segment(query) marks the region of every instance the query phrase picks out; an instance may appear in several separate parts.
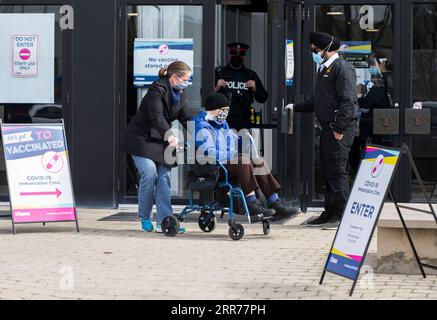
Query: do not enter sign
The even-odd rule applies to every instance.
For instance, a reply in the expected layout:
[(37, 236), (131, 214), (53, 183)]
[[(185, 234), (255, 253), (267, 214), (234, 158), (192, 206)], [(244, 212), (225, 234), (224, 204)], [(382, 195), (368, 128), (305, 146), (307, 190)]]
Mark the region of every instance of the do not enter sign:
[(13, 76), (20, 77), (34, 77), (38, 76), (38, 35), (13, 35)]

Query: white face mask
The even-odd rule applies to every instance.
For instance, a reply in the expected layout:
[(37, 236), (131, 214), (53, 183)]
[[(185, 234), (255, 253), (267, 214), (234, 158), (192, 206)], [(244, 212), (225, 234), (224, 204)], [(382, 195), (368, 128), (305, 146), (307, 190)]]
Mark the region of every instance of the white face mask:
[(213, 121), (219, 124), (223, 124), (225, 122), (229, 112), (229, 110), (220, 110), (220, 112), (216, 115), (211, 115), (213, 114), (209, 111), (207, 111), (207, 113), (205, 117), (205, 120), (209, 121)]

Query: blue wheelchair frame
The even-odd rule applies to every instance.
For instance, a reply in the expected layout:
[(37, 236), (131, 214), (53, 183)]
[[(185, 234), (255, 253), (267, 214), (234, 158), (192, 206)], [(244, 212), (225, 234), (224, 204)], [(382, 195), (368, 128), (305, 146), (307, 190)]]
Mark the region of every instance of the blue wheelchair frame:
[(207, 219), (211, 219), (215, 211), (221, 211), (222, 215), (228, 212), (230, 223), (235, 223), (234, 202), (234, 195), (242, 200), (243, 205), (245, 213), (244, 215), (247, 216), (248, 221), (251, 225), (251, 220), (245, 196), (241, 188), (237, 186), (234, 186), (230, 183), (227, 170), (223, 164), (219, 163), (219, 169), (223, 170), (225, 177), (225, 181), (219, 181), (217, 186), (220, 190), (225, 188), (229, 189), (229, 194), (230, 202), (229, 208), (224, 207), (220, 207), (215, 199), (213, 203), (206, 205), (198, 205), (194, 204), (193, 197), (193, 191), (189, 189), (189, 204), (183, 209), (181, 213), (177, 216), (180, 221), (182, 221), (190, 214), (194, 212), (204, 211), (208, 212)]

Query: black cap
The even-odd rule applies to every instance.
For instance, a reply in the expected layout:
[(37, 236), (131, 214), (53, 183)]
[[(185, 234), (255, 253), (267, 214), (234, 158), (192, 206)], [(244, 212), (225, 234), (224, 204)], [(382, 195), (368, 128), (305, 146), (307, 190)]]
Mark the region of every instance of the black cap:
[(225, 107), (229, 107), (230, 105), (230, 100), (224, 95), (220, 93), (212, 93), (206, 98), (205, 105), (205, 109), (209, 111), (219, 109)]
[(246, 51), (250, 48), (247, 44), (239, 42), (228, 43), (227, 48), (228, 48), (231, 55), (240, 56), (244, 56), (246, 55)]
[[(330, 48), (326, 51), (330, 52), (335, 51), (339, 49), (341, 44), (340, 41), (331, 35), (327, 33), (321, 32), (312, 32), (309, 37), (310, 43), (317, 47), (319, 49), (323, 50), (327, 49), (330, 44), (331, 44)], [(332, 40), (332, 45), (331, 43)]]

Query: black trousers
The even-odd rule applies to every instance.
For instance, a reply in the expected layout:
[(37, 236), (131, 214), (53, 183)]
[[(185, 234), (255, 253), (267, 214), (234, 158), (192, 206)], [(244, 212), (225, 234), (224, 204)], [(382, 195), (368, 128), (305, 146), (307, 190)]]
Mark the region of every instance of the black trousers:
[(348, 128), (344, 131), (342, 140), (336, 140), (334, 136), (334, 130), (327, 125), (322, 125), (322, 131), (320, 139), (320, 161), (322, 178), (326, 181), (325, 202), (325, 210), (329, 215), (330, 218), (341, 218), (347, 202), (349, 195), (348, 160), (350, 151), (355, 135), (355, 121), (353, 121)]

